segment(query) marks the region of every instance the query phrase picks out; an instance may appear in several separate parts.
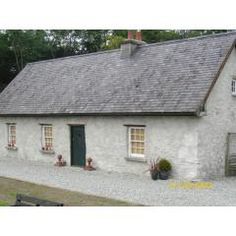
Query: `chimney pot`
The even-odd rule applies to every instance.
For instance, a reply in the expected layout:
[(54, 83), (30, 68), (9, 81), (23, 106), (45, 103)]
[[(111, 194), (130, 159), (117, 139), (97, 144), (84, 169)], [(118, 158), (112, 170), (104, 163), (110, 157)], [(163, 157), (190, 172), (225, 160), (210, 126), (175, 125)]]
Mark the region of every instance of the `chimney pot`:
[(142, 37), (141, 30), (137, 30), (136, 33), (136, 40), (141, 41), (142, 41)]
[(128, 39), (133, 39), (133, 33), (130, 31), (128, 31)]

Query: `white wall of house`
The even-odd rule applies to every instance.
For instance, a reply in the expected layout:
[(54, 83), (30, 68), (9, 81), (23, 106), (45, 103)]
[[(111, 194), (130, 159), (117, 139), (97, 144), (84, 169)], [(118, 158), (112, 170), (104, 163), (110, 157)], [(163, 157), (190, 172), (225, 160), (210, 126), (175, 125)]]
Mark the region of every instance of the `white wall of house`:
[(206, 104), (206, 115), (201, 118), (201, 122), (199, 122), (199, 138), (198, 157), (200, 165), (198, 171), (198, 175), (204, 178), (225, 176), (225, 158), (227, 150), (227, 134), (230, 132), (236, 132), (236, 97), (231, 95), (231, 86), (232, 78), (236, 76), (236, 50), (234, 49), (231, 54), (220, 75), (216, 83), (211, 92)]
[[(192, 178), (196, 177), (198, 166), (198, 154), (197, 150), (198, 142), (198, 133), (196, 128), (200, 118), (194, 117), (133, 117), (129, 116), (127, 117), (55, 117), (56, 118), (44, 117), (39, 118), (27, 117), (23, 118), (17, 117), (4, 117), (0, 118), (0, 155), (3, 157), (45, 161), (53, 164), (56, 160), (56, 155), (60, 153), (70, 166), (70, 126), (67, 124), (84, 124), (85, 126), (87, 157), (92, 157), (97, 168), (104, 169), (110, 171), (126, 172), (138, 174), (147, 174), (148, 164), (149, 159), (156, 159), (158, 156), (169, 159), (173, 165), (173, 177)], [(129, 161), (125, 159), (128, 155), (128, 129), (126, 124), (145, 125), (145, 157), (148, 162), (141, 162)], [(45, 154), (41, 152), (41, 123), (53, 124), (54, 149), (56, 154)], [(7, 144), (7, 123), (11, 122), (16, 123), (17, 140), (16, 142), (17, 150), (9, 150), (6, 148)]]

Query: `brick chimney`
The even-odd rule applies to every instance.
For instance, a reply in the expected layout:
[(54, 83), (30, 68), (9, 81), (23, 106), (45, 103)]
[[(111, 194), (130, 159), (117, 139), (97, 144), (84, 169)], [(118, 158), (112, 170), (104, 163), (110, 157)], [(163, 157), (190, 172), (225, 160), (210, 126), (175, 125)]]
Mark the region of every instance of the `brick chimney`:
[(137, 30), (135, 36), (136, 34), (136, 38), (134, 40), (133, 36), (133, 32), (132, 31), (128, 31), (128, 39), (125, 40), (121, 45), (121, 58), (127, 58), (132, 56), (141, 44), (142, 45), (146, 43), (142, 41), (142, 37), (141, 32), (140, 30)]

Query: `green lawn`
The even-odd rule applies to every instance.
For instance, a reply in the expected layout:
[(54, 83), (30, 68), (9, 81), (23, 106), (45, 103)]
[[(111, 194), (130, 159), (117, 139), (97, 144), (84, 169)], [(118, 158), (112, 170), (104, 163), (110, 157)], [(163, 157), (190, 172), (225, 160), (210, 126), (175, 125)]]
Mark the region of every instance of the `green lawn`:
[(63, 202), (65, 206), (131, 206), (132, 204), (125, 202), (106, 198), (89, 195), (83, 194), (78, 192), (74, 192), (61, 189), (44, 186), (30, 183), (8, 178), (0, 177), (0, 206), (8, 206), (14, 204), (17, 193), (25, 194), (31, 196), (48, 200), (60, 202)]

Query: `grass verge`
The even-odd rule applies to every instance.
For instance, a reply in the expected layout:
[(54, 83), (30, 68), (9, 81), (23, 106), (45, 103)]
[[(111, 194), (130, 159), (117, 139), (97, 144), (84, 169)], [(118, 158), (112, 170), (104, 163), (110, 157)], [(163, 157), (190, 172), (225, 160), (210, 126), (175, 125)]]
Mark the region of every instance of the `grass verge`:
[(27, 182), (17, 180), (3, 177), (0, 177), (0, 206), (7, 206), (14, 204), (17, 193), (25, 194), (31, 196), (52, 201), (63, 202), (65, 206), (132, 206), (133, 204), (127, 202), (111, 199), (100, 197), (85, 194), (61, 189), (49, 187), (43, 185), (39, 185)]

